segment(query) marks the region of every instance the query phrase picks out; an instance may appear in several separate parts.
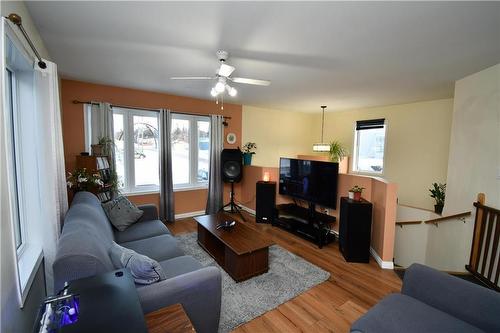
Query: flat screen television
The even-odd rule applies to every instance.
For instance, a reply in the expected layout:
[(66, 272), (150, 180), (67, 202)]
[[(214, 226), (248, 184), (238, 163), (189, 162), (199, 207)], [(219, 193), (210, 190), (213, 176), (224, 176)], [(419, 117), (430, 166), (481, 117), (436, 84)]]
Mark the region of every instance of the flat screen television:
[(338, 171), (338, 163), (287, 158), (280, 158), (279, 194), (281, 194), (308, 201), (310, 203), (336, 209), (337, 197)]

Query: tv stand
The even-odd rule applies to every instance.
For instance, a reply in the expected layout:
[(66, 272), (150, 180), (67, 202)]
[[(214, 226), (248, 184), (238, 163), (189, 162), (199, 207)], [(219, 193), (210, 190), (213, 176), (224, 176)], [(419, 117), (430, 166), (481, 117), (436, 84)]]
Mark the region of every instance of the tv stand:
[(325, 214), (316, 211), (314, 204), (310, 203), (308, 209), (292, 203), (290, 204), (282, 204), (276, 206), (277, 211), (277, 215), (272, 224), (295, 234), (303, 238), (314, 242), (321, 248), (332, 241), (334, 237), (330, 232), (330, 225), (336, 222), (336, 217)]

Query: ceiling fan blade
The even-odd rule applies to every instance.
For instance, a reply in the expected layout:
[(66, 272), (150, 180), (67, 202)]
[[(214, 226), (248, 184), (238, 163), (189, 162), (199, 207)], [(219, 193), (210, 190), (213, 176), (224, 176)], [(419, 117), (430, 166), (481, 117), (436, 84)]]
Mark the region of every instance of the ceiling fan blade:
[(230, 76), (235, 69), (235, 67), (222, 63), (218, 71), (218, 75), (225, 77), (226, 77)]
[(169, 78), (172, 80), (210, 80), (215, 78), (213, 77), (209, 77), (202, 76), (198, 77), (173, 77)]
[(271, 82), (266, 80), (261, 80), (245, 78), (233, 77), (235, 78), (230, 78), (233, 82), (238, 83), (249, 84), (253, 85), (268, 86), (272, 83)]

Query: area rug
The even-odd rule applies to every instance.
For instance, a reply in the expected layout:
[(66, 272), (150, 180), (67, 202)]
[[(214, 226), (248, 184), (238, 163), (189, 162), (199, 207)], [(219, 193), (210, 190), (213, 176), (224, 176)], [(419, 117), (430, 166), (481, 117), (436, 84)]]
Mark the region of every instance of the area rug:
[(197, 232), (176, 236), (182, 249), (187, 255), (191, 255), (205, 266), (215, 266), (220, 268), (222, 275), (222, 300), (219, 332), (224, 333), (232, 331), (236, 327), (257, 317), (302, 293), (307, 290), (327, 280), (331, 274), (275, 244), (269, 248), (269, 271), (263, 274), (237, 284), (197, 243)]

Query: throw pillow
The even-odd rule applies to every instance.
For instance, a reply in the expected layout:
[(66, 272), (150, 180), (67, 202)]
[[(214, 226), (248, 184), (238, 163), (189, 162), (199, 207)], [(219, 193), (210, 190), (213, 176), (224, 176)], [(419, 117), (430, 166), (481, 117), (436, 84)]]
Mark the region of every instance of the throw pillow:
[(113, 243), (109, 251), (111, 260), (116, 268), (125, 268), (129, 269), (136, 283), (141, 284), (151, 284), (161, 280), (165, 280), (166, 278), (162, 268), (158, 262), (144, 255), (139, 254), (132, 250), (121, 246), (114, 242)]
[(115, 228), (119, 230), (119, 231), (123, 231), (140, 219), (144, 213), (143, 211), (139, 209), (133, 204), (124, 196), (120, 196), (108, 202), (102, 204), (104, 210), (108, 218)]

